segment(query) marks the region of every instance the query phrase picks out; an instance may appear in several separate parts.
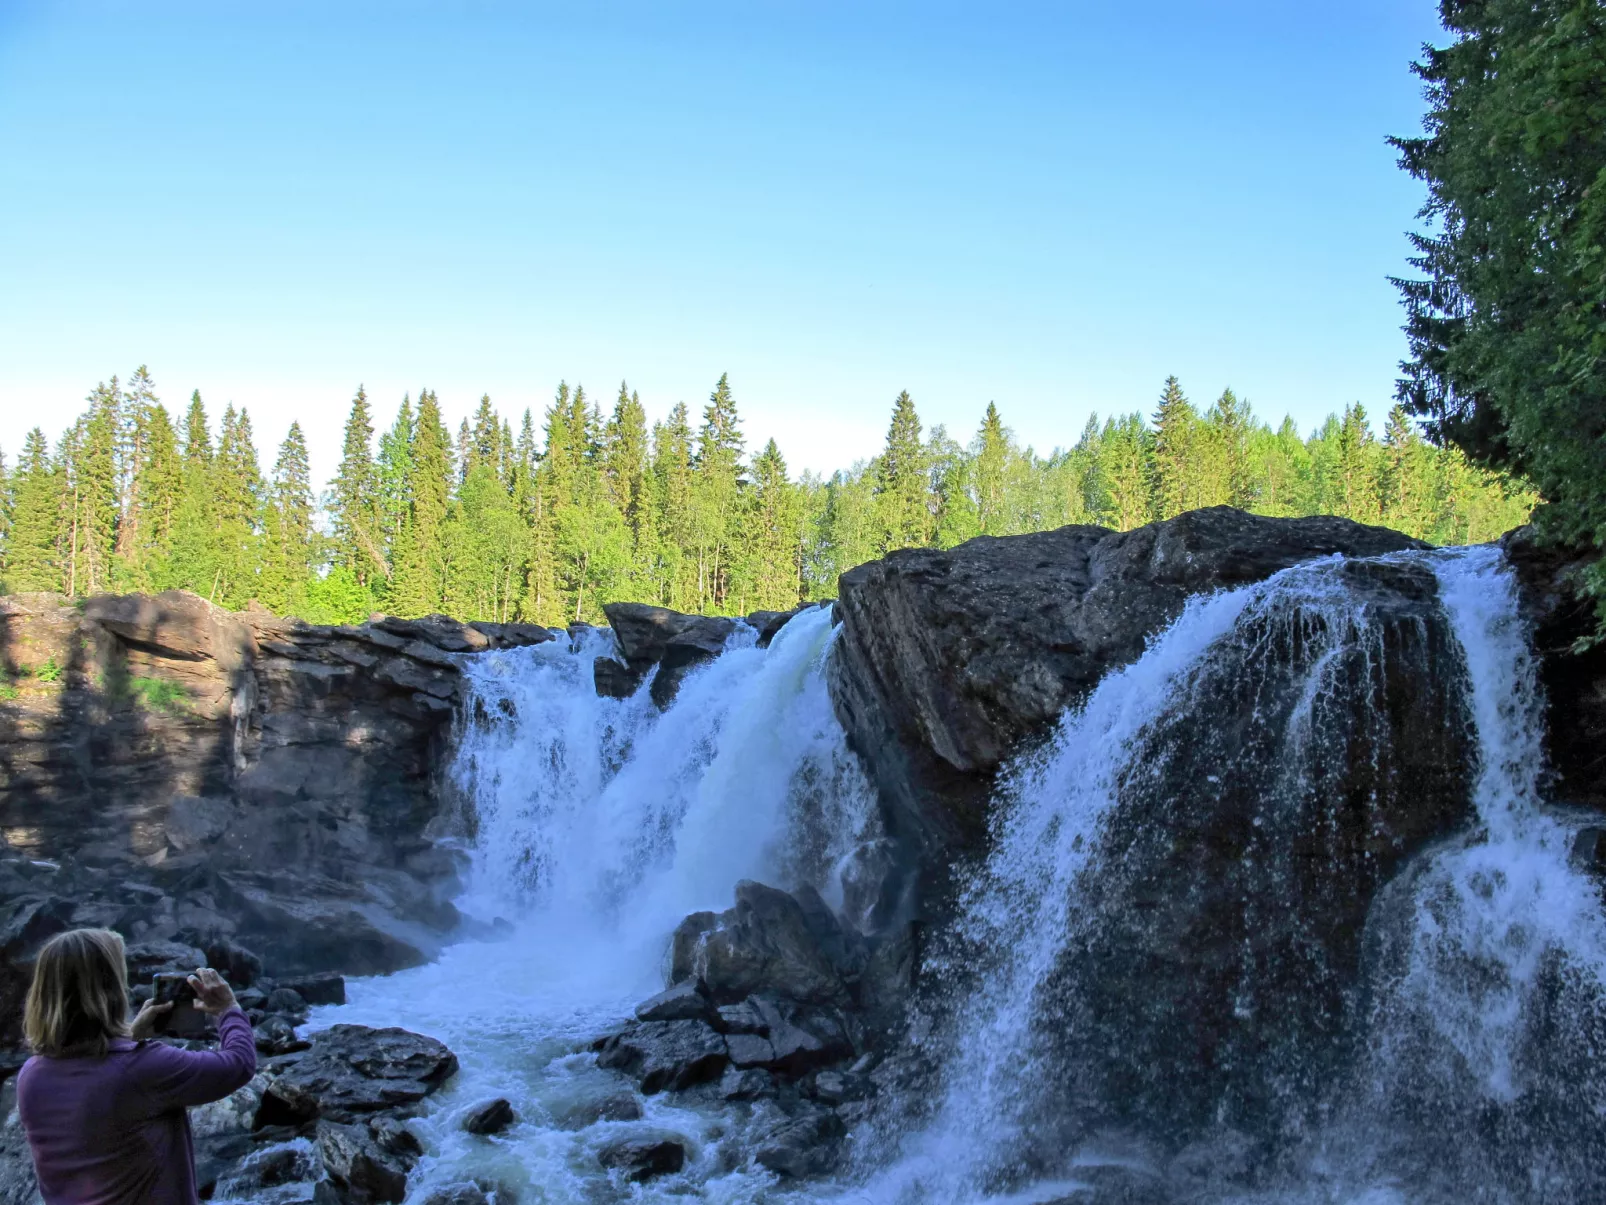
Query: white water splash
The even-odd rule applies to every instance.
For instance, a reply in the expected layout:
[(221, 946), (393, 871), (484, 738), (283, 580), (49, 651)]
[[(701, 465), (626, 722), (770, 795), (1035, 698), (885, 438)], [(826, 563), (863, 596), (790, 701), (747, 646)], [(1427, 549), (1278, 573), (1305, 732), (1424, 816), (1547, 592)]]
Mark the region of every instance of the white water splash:
[[(1527, 1049), (1543, 977), (1552, 968), (1581, 979), (1586, 990), (1598, 996), (1606, 986), (1606, 938), (1598, 887), (1568, 863), (1575, 828), (1541, 806), (1544, 709), (1526, 627), (1520, 616), (1515, 583), (1496, 546), (1435, 552), (1428, 558), (1440, 584), (1441, 601), (1466, 664), (1468, 705), (1477, 739), (1478, 766), (1472, 798), (1481, 830), (1476, 841), (1436, 856), (1416, 889), (1416, 918), (1406, 971), (1385, 1011), (1405, 1011), (1430, 1027), (1440, 1043), (1433, 1061), (1451, 1060), (1492, 1102), (1511, 1103), (1531, 1087), (1536, 1067)], [(1401, 1050), (1419, 1038), (1414, 1030), (1392, 1019), (1381, 1029), (1379, 1046), (1390, 1054), (1382, 1077), (1387, 1086), (1400, 1065), (1415, 1065)]]

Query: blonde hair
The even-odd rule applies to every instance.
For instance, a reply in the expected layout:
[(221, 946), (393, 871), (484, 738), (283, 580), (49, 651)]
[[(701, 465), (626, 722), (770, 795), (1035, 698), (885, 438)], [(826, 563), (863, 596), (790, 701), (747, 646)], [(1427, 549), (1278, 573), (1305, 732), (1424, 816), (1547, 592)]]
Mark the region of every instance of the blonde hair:
[(128, 999), (124, 943), (119, 933), (103, 929), (77, 929), (54, 936), (39, 952), (25, 1006), (24, 1033), (29, 1046), (38, 1054), (54, 1057), (101, 1056), (107, 1052), (109, 1038), (129, 1036)]

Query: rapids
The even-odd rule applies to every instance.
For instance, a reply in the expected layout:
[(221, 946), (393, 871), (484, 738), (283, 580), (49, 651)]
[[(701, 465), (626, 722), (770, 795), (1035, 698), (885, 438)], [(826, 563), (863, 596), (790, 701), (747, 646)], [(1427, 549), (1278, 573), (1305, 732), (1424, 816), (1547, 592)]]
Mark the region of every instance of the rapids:
[[(1138, 1200), (1386, 1205), (1601, 1199), (1606, 1077), (1596, 1066), (1606, 1035), (1606, 934), (1597, 887), (1567, 863), (1576, 821), (1546, 806), (1541, 738), (1544, 705), (1513, 582), (1494, 547), (1394, 555), (1431, 571), (1458, 656), (1452, 669), (1474, 747), (1473, 830), (1418, 857), (1379, 898), (1367, 922), (1366, 1001), (1354, 1065), (1287, 1111), (1274, 1156), (1247, 1179), (1226, 1165), (1263, 1136), (1228, 1136), (1180, 1181), (1160, 1134), (1086, 1133), (1054, 1082), (1079, 1035), (1062, 1032), (1063, 952), (1100, 923), (1085, 900), (1100, 876), (1105, 818), (1145, 782), (1168, 718), (1204, 705), (1212, 673), (1255, 673), (1254, 649), (1271, 631), (1299, 643), (1301, 684), (1292, 707), (1262, 717), (1288, 768), (1265, 781), (1265, 809), (1310, 788), (1320, 705), (1344, 685), (1343, 658), (1383, 655), (1366, 600), (1348, 590), (1337, 559), (1300, 565), (1259, 584), (1195, 599), (1137, 662), (1106, 677), (1041, 748), (1022, 756), (1000, 780), (990, 857), (971, 877), (932, 978), (951, 987), (915, 1004), (912, 1042), (934, 1074), (921, 1099), (885, 1101), (838, 1182), (788, 1188), (744, 1162), (739, 1112), (649, 1097), (643, 1121), (570, 1126), (565, 1115), (620, 1086), (578, 1048), (663, 985), (666, 936), (688, 911), (727, 908), (738, 879), (813, 885), (839, 904), (843, 866), (878, 833), (873, 796), (832, 713), (824, 672), (833, 641), (828, 608), (800, 614), (762, 651), (742, 628), (719, 659), (687, 676), (671, 708), (658, 714), (642, 689), (626, 701), (595, 697), (591, 663), (610, 649), (606, 633), (476, 659), (455, 767), (473, 837), (465, 913), (506, 926), (498, 940), (462, 942), (429, 967), (351, 984), (348, 1006), (317, 1010), (313, 1024), (401, 1025), (442, 1038), (459, 1054), (463, 1071), (417, 1124), (430, 1151), (411, 1181), (410, 1200), (467, 1175), (498, 1178), (527, 1202), (836, 1200), (881, 1205)], [(595, 1151), (609, 1137), (640, 1128), (668, 1128), (689, 1139), (686, 1171), (642, 1186), (613, 1186), (596, 1166)], [(513, 1100), (521, 1121), (496, 1143), (469, 1138), (455, 1128), (463, 1109), (498, 1094)], [(1095, 1196), (1111, 1167), (1154, 1196)]]

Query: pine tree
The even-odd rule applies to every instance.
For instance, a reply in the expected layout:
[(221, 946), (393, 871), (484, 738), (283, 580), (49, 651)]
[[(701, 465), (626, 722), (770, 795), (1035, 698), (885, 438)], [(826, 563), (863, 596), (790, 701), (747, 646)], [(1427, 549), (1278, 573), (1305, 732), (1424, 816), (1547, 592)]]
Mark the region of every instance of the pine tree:
[(1377, 491), (1377, 467), (1374, 461), (1375, 442), (1363, 406), (1358, 402), (1345, 409), (1338, 431), (1337, 470), (1340, 486), (1340, 514), (1360, 522), (1373, 523), (1379, 519)]
[(1108, 504), (1101, 520), (1118, 530), (1129, 530), (1147, 523), (1154, 513), (1155, 505), (1152, 483), (1154, 479), (1152, 439), (1140, 415), (1133, 413), (1120, 420), (1109, 419), (1101, 436), (1103, 477), (1106, 483)]
[(400, 537), (401, 547), (396, 558), (390, 603), (396, 614), (406, 617), (416, 617), (440, 611), (445, 583), (444, 534), (453, 468), (450, 436), (442, 421), (435, 393), (426, 390), (421, 392), (411, 449), (407, 493), (410, 504)]
[(326, 501), (332, 528), (334, 565), (347, 568), (364, 587), (386, 574), (386, 553), (381, 515), (380, 478), (372, 455), (373, 422), (365, 390), (360, 384), (345, 426), (341, 461)]
[(1250, 461), (1250, 436), (1251, 412), (1247, 404), (1238, 399), (1231, 388), (1226, 388), (1214, 404), (1206, 418), (1217, 463), (1218, 478), (1208, 497), (1196, 497), (1196, 505), (1226, 504), (1246, 510), (1254, 504), (1255, 492)]
[(64, 438), (58, 460), (66, 475), (63, 493), (62, 530), (66, 537), (65, 562), (65, 590), (71, 597), (110, 590), (119, 510), (117, 460), (122, 401), (118, 379), (114, 376), (109, 384), (101, 383), (88, 398), (89, 408)]
[(142, 515), (138, 500), (139, 482), (144, 474), (150, 450), (152, 414), (159, 404), (148, 368), (142, 364), (131, 377), (122, 399), (119, 428), (118, 471), (119, 520), (117, 526), (116, 554), (120, 562), (125, 579), (136, 582), (140, 576), (139, 565), (142, 542), (139, 528)]
[(744, 444), (737, 412), (726, 374), (722, 374), (703, 412), (703, 422), (698, 434), (692, 494), (692, 532), (697, 566), (697, 609), (722, 608), (729, 584), (728, 577), (741, 487), (741, 463)]
[(26, 436), (15, 474), (11, 518), (5, 546), (3, 582), (8, 592), (61, 591), (64, 585), (58, 537), (62, 500), (62, 476), (51, 460), (45, 433), (36, 426)]
[(667, 420), (655, 426), (653, 434), (653, 508), (658, 517), (659, 550), (654, 572), (658, 602), (683, 611), (695, 605), (697, 576), (692, 527), (693, 439), (688, 409), (683, 401), (673, 407)]
[(1003, 425), (995, 403), (989, 401), (974, 444), (973, 480), (979, 529), (984, 534), (1001, 534), (1005, 523), (1005, 480), (1011, 452), (1009, 433)]
[(880, 461), (876, 491), (883, 515), (882, 547), (886, 550), (926, 545), (931, 537), (931, 511), (928, 501), (930, 489), (930, 468), (921, 439), (921, 424), (910, 395), (904, 390), (895, 401), (885, 446)]
[(141, 588), (150, 589), (172, 545), (174, 528), (184, 489), (184, 471), (176, 433), (165, 408), (156, 402), (143, 413), (142, 453), (140, 469), (134, 481), (134, 526), (138, 539), (132, 551), (132, 573)]
[(750, 592), (739, 609), (790, 609), (800, 601), (802, 585), (802, 533), (796, 488), (790, 482), (784, 458), (772, 437), (752, 463), (753, 508), (746, 532), (748, 544), (744, 561)]
[(1153, 421), (1155, 430), (1153, 457), (1154, 477), (1154, 518), (1167, 519), (1193, 507), (1195, 499), (1195, 444), (1198, 419), (1193, 407), (1183, 393), (1175, 376), (1169, 376), (1166, 381)]

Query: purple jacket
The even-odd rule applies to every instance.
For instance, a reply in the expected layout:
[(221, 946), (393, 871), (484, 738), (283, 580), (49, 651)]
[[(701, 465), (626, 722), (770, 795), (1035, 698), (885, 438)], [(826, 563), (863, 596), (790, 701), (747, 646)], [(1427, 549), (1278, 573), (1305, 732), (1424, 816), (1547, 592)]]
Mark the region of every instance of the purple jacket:
[(219, 1050), (191, 1052), (160, 1043), (113, 1039), (106, 1057), (30, 1058), (18, 1074), (17, 1107), (29, 1142), (42, 1195), (47, 1205), (194, 1205), (197, 1201), (193, 1147), (186, 1108), (222, 1099), (249, 1082), (256, 1069), (256, 1054), (251, 1026), (243, 1012), (234, 1007), (218, 1017)]

